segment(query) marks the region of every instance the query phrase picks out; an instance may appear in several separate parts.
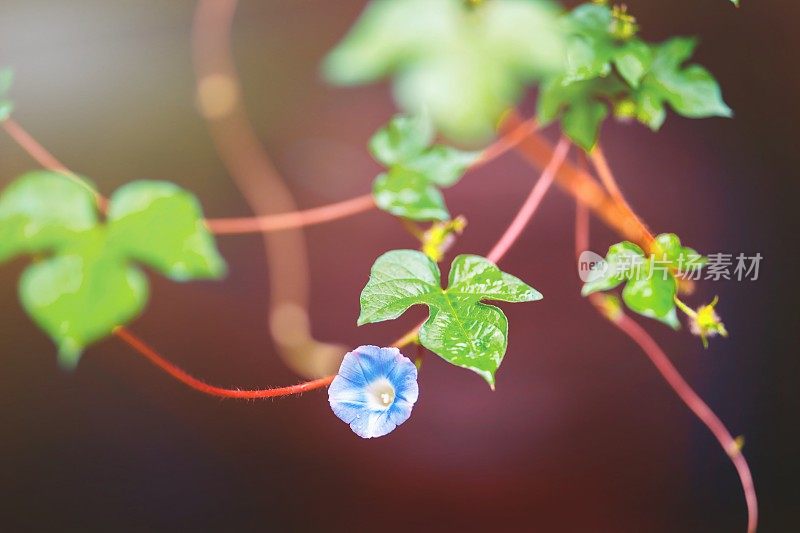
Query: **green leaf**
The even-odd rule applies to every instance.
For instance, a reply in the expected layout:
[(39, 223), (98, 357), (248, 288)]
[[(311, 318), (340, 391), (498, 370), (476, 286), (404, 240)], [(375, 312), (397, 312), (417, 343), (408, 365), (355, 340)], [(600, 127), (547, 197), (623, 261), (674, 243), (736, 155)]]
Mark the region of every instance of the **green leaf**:
[[(563, 113), (562, 128), (565, 134), (585, 149), (590, 149), (596, 141), (599, 128), (608, 113), (600, 111), (599, 102), (612, 104), (621, 120), (635, 118), (655, 131), (664, 124), (667, 104), (681, 115), (692, 118), (733, 115), (730, 108), (723, 102), (718, 84), (705, 69), (697, 65), (681, 66), (694, 52), (696, 40), (687, 38), (673, 38), (661, 44), (649, 44), (634, 36), (636, 29), (635, 21), (617, 19), (607, 5), (584, 4), (565, 16), (565, 24), (570, 34), (564, 74), (546, 79), (539, 96), (538, 117), (545, 124), (553, 121)], [(617, 32), (623, 26), (632, 32)]]
[(480, 156), (480, 152), (468, 152), (441, 145), (430, 146), (434, 133), (427, 119), (397, 116), (375, 134), (370, 141), (370, 150), (375, 158), (389, 168), (388, 172), (378, 175), (373, 185), (373, 196), (378, 207), (395, 215), (415, 220), (447, 220), (450, 216), (439, 187), (448, 187), (456, 183), (466, 171)]
[(584, 297), (595, 292), (604, 291), (612, 289), (631, 277), (632, 273), (640, 269), (645, 260), (645, 255), (639, 246), (627, 241), (624, 241), (610, 246), (605, 259), (605, 264), (597, 270), (599, 275), (584, 284), (581, 292)]
[(58, 346), (60, 360), (65, 367), (75, 366), (85, 346), (107, 335), (117, 326), (127, 323), (139, 314), (146, 304), (148, 291), (147, 278), (133, 263), (142, 262), (177, 280), (218, 277), (224, 273), (225, 266), (203, 221), (200, 206), (192, 195), (173, 184), (162, 182), (132, 182), (113, 194), (109, 207), (107, 224), (100, 223), (93, 194), (83, 186), (55, 172), (42, 171), (26, 174), (7, 187), (0, 196), (0, 260), (20, 254), (37, 254), (37, 261), (26, 269), (20, 281), (19, 292), (23, 306), (38, 325), (48, 333)]
[(626, 284), (622, 292), (623, 301), (632, 310), (644, 316), (658, 320), (668, 325), (677, 330), (680, 326), (677, 316), (674, 300), (676, 292), (676, 281), (670, 272), (653, 271), (650, 263), (646, 263), (647, 267), (641, 276), (630, 279)]
[(94, 227), (98, 223), (94, 196), (87, 189), (57, 173), (48, 171), (35, 171), (27, 173), (10, 184), (0, 196), (0, 261), (25, 253), (36, 253), (55, 248), (74, 239), (78, 234)]
[(655, 236), (655, 242), (656, 248), (654, 255), (659, 259), (669, 260), (675, 268), (682, 268), (686, 266), (686, 262), (689, 260), (701, 265), (707, 263), (707, 258), (702, 256), (695, 250), (691, 248), (682, 246), (679, 237), (673, 233), (666, 233)]
[(633, 88), (637, 88), (641, 80), (649, 69), (652, 62), (652, 53), (650, 47), (645, 43), (639, 40), (632, 40), (624, 45), (615, 55), (614, 60), (614, 64), (623, 79)]
[(386, 76), (393, 76), (395, 97), (401, 106), (409, 113), (428, 112), (439, 131), (456, 140), (466, 142), (482, 142), (493, 136), (501, 114), (518, 101), (528, 83), (558, 69), (563, 61), (564, 47), (555, 7), (546, 0), (493, 0), (472, 7), (462, 0), (373, 0), (349, 33), (325, 60), (324, 71), (329, 80), (343, 84), (357, 84), (375, 81)]
[(123, 259), (106, 254), (104, 230), (98, 228), (85, 234), (80, 245), (69, 251), (39, 262), (26, 269), (21, 278), (19, 288), (21, 302), (34, 321), (53, 338), (59, 349), (59, 362), (66, 368), (72, 368), (76, 365), (85, 346), (106, 336), (117, 326), (127, 323), (141, 312), (147, 301), (148, 287), (146, 277), (139, 269), (127, 265)]
[(480, 156), (480, 152), (464, 151), (447, 146), (437, 145), (423, 152), (407, 163), (407, 167), (425, 176), (432, 182), (441, 187), (449, 187), (457, 183), (471, 165), (475, 163)]
[(378, 207), (394, 215), (414, 220), (448, 220), (450, 216), (441, 193), (437, 187), (433, 185), (427, 177), (420, 173), (400, 166), (396, 166), (377, 177), (373, 185), (373, 196)]
[(623, 300), (632, 311), (665, 323), (677, 330), (679, 326), (674, 298), (676, 294), (677, 284), (675, 277), (676, 273), (694, 265), (701, 265), (707, 260), (692, 249), (681, 245), (680, 240), (675, 234), (660, 234), (655, 238), (653, 254), (648, 257), (638, 245), (625, 241), (611, 246), (605, 258), (605, 263), (596, 269), (597, 275), (585, 283), (581, 290), (583, 297), (599, 291), (610, 290), (625, 282), (622, 294)]
[(204, 224), (201, 206), (192, 194), (170, 182), (138, 181), (126, 185), (117, 190), (111, 199), (108, 214), (110, 240), (121, 254), (149, 265), (173, 280), (182, 281), (193, 279), (217, 278), (225, 274), (225, 263), (217, 250), (213, 237)]
[(691, 55), (696, 45), (696, 40), (690, 38), (678, 37), (669, 40), (656, 47), (653, 60), (652, 67), (642, 80), (636, 100), (646, 107), (639, 120), (656, 130), (663, 121), (663, 106), (666, 101), (679, 115), (691, 118), (720, 117), (732, 117), (732, 111), (723, 100), (719, 86), (711, 74), (705, 69), (698, 65), (681, 66)]
[(608, 115), (608, 107), (605, 102), (623, 90), (623, 82), (614, 75), (589, 81), (568, 81), (563, 78), (552, 79), (542, 86), (537, 105), (537, 119), (543, 126), (548, 124), (562, 115), (562, 130), (576, 144), (588, 151), (593, 147), (597, 140), (602, 120)]
[(369, 143), (370, 150), (376, 160), (388, 166), (398, 163), (403, 163), (418, 155), (431, 144), (435, 133), (431, 123), (424, 115), (413, 117), (399, 115), (392, 118), (389, 123), (373, 135)]
[(542, 295), (517, 278), (501, 271), (492, 263), (482, 257), (467, 255), (456, 256), (451, 266), (448, 289), (441, 289), (439, 267), (423, 253), (411, 250), (395, 250), (382, 255), (372, 267), (370, 278), (361, 295), (361, 313), (358, 320), (359, 325), (394, 319), (400, 316), (413, 304), (426, 304), (431, 314), (420, 330), (420, 343), (454, 365), (469, 369), (479, 374), (493, 387), (494, 375), (502, 360), (507, 346), (507, 320), (501, 310), (493, 306), (480, 303), (483, 299), (512, 302), (540, 300)]
[(600, 125), (608, 114), (608, 109), (606, 105), (600, 102), (594, 101), (588, 101), (581, 105), (573, 105), (565, 112), (562, 123), (565, 134), (576, 144), (588, 152), (593, 148), (597, 141), (599, 134)]

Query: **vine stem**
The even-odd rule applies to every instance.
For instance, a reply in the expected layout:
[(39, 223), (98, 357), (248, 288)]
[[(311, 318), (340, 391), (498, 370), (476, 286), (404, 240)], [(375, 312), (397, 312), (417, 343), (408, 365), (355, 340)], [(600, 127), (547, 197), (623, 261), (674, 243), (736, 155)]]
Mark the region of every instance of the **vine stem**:
[(371, 194), (366, 194), (354, 198), (316, 208), (301, 210), (283, 214), (249, 217), (210, 219), (206, 220), (206, 225), (211, 232), (218, 235), (231, 234), (263, 233), (303, 227), (332, 221), (368, 211), (376, 207)]
[[(669, 386), (698, 419), (708, 428), (731, 461), (738, 475), (745, 498), (748, 513), (747, 528), (748, 533), (756, 533), (758, 518), (758, 506), (756, 493), (749, 465), (741, 451), (740, 446), (720, 419), (686, 381), (659, 345), (641, 326), (622, 311), (609, 312), (601, 294), (596, 293), (589, 296), (592, 303), (605, 318), (637, 344), (647, 356)], [(589, 246), (589, 212), (585, 205), (578, 202), (576, 206), (575, 237), (575, 249), (576, 257)]]
[(565, 160), (570, 148), (570, 143), (567, 139), (562, 138), (555, 149), (553, 156), (515, 217), (505, 232), (487, 255), (488, 260), (496, 263), (503, 257), (518, 238), (537, 210), (544, 196), (552, 184), (556, 173)]
[[(324, 387), (330, 384), (335, 374), (287, 387), (250, 390), (228, 389), (211, 385), (194, 377), (168, 361), (147, 344), (126, 328), (121, 326), (114, 329), (114, 334), (159, 368), (178, 381), (202, 393), (218, 397), (254, 399), (292, 395)], [(553, 181), (553, 177), (566, 158), (570, 145), (566, 139), (562, 139), (556, 149), (551, 162), (547, 165), (514, 219), (495, 245), (489, 255), (490, 260), (497, 262), (503, 257), (510, 247), (519, 237), (522, 231), (532, 218)], [(394, 342), (392, 346), (401, 348), (418, 341), (418, 330), (424, 323), (420, 323)]]
[(226, 398), (251, 399), (259, 399), (293, 395), (325, 387), (333, 381), (335, 375), (332, 375), (286, 387), (248, 390), (230, 389), (210, 385), (192, 376), (180, 368), (168, 361), (142, 340), (136, 336), (126, 328), (121, 326), (114, 329), (114, 334), (133, 348), (153, 364), (175, 379), (191, 388), (208, 395)]
[[(214, 218), (205, 220), (205, 224), (212, 233), (224, 235), (273, 232), (326, 223), (365, 212), (377, 208), (371, 194), (366, 194), (324, 206), (278, 214), (248, 217)], [(1, 123), (4, 130), (25, 152), (45, 169), (58, 172), (90, 191), (95, 197), (101, 210), (105, 212), (109, 201), (90, 184), (68, 168), (44, 147), (17, 122), (10, 118)], [(468, 170), (474, 170), (490, 162), (516, 147), (537, 129), (538, 125), (534, 118), (518, 123), (509, 131), (484, 150)]]
[(610, 195), (627, 213), (628, 218), (639, 227), (645, 246), (646, 251), (652, 249), (655, 242), (655, 238), (641, 219), (632, 208), (624, 196), (613, 174), (602, 149), (598, 143), (590, 153), (590, 157), (600, 179), (603, 184)]
[[(647, 246), (648, 242), (647, 233), (642, 232), (642, 225), (631, 216), (631, 212), (627, 210), (610, 196), (600, 184), (595, 181), (589, 173), (566, 160), (555, 175), (555, 183), (578, 201), (584, 204), (596, 214), (601, 221), (617, 232), (627, 240)], [(523, 139), (516, 147), (517, 151), (533, 166), (540, 169), (545, 167), (553, 157), (553, 147), (547, 140), (534, 132)], [(513, 112), (505, 122), (506, 127), (513, 128), (522, 120)]]
[[(487, 255), (487, 259), (495, 263), (499, 262), (516, 241), (539, 207), (544, 196), (549, 189), (559, 168), (563, 165), (571, 145), (567, 139), (562, 138), (556, 148), (549, 163), (548, 163), (523, 204), (508, 227)], [(392, 344), (399, 347), (408, 344), (417, 340), (419, 330), (426, 321), (422, 321)]]
[(56, 158), (28, 133), (19, 123), (12, 119), (8, 118), (0, 123), (9, 136), (28, 154), (44, 168), (57, 172), (89, 191), (94, 197), (99, 209), (103, 212), (107, 210), (108, 201), (94, 186), (70, 170)]
[[(376, 208), (372, 195), (366, 194), (357, 197), (317, 208), (296, 211), (283, 214), (248, 217), (207, 219), (205, 224), (214, 234), (241, 234), (278, 231), (308, 226), (332, 221), (361, 213)], [(517, 125), (483, 150), (477, 159), (469, 166), (468, 170), (476, 169), (499, 157), (515, 147), (539, 127), (535, 119), (530, 119)]]

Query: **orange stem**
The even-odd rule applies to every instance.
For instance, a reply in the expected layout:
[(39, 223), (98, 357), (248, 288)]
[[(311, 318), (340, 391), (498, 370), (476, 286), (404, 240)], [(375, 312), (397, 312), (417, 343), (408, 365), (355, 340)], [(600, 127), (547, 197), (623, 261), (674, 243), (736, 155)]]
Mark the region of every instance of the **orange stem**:
[[(619, 204), (585, 171), (566, 160), (555, 175), (555, 183), (580, 202), (584, 204), (590, 209), (606, 224), (626, 239), (645, 246), (649, 244), (648, 233), (643, 232), (641, 224), (631, 217), (629, 212)], [(539, 135), (534, 133), (525, 137), (517, 146), (517, 151), (530, 163), (539, 168), (544, 168), (553, 157), (553, 148), (551, 144)], [(505, 123), (510, 127), (520, 124), (520, 119), (513, 114)]]
[(599, 144), (590, 152), (590, 157), (600, 179), (603, 184), (610, 195), (627, 213), (629, 220), (633, 221), (637, 224), (646, 244), (645, 250), (651, 249), (655, 240), (652, 234), (640, 218), (636, 214), (622, 193)]

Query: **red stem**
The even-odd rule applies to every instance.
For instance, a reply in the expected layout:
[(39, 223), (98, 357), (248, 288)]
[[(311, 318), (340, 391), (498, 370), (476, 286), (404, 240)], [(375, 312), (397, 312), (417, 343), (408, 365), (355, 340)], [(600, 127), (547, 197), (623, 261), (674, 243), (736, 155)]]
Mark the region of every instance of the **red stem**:
[(564, 161), (569, 151), (570, 145), (568, 139), (562, 138), (559, 142), (550, 161), (547, 165), (519, 211), (505, 232), (487, 255), (487, 259), (495, 263), (499, 261), (518, 238), (538, 208), (544, 196), (552, 184), (556, 173)]
[[(751, 473), (747, 462), (736, 441), (719, 418), (685, 380), (653, 338), (637, 323), (623, 312), (610, 314), (605, 311), (600, 294), (592, 294), (589, 298), (601, 314), (636, 343), (645, 353), (668, 384), (684, 403), (711, 432), (732, 462), (738, 474), (745, 498), (748, 514), (747, 533), (756, 533), (758, 519), (758, 503)], [(588, 208), (579, 201), (576, 205), (575, 248), (576, 257), (589, 246), (589, 223)]]
[[(371, 194), (365, 194), (354, 198), (315, 208), (266, 216), (206, 219), (206, 225), (212, 233), (221, 234), (265, 233), (290, 229), (319, 224), (332, 221), (365, 212), (376, 207)], [(31, 136), (22, 126), (12, 119), (1, 122), (3, 128), (21, 148), (44, 168), (61, 173), (90, 190), (96, 197), (101, 210), (105, 210), (108, 200), (99, 193), (62, 163)], [(499, 157), (515, 147), (539, 127), (534, 119), (530, 119), (519, 124), (486, 148), (468, 169), (473, 170)]]
[(732, 462), (738, 474), (745, 498), (748, 512), (747, 533), (756, 533), (758, 518), (758, 503), (751, 473), (748, 464), (737, 443), (723, 423), (718, 417), (683, 378), (664, 352), (654, 340), (639, 324), (623, 313), (612, 323), (631, 338), (645, 353), (666, 381), (674, 391), (687, 406), (711, 432)]
[(297, 394), (325, 387), (331, 383), (336, 375), (332, 375), (286, 387), (250, 390), (228, 389), (210, 385), (190, 375), (165, 359), (152, 348), (124, 327), (119, 327), (114, 330), (114, 334), (132, 347), (156, 366), (174, 378), (193, 389), (208, 395), (227, 398), (250, 399), (270, 398)]

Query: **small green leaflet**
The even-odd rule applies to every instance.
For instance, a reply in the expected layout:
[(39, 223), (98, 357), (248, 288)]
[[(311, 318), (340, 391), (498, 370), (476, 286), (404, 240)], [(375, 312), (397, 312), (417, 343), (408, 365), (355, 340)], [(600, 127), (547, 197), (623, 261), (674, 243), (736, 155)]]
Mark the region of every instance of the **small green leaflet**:
[(653, 59), (650, 71), (642, 78), (641, 85), (633, 93), (632, 98), (638, 108), (636, 118), (654, 130), (658, 130), (663, 123), (666, 113), (664, 108), (667, 103), (679, 114), (688, 118), (723, 117), (732, 117), (732, 111), (723, 100), (718, 83), (708, 71), (699, 65), (690, 65), (685, 67), (681, 66), (692, 54), (696, 45), (696, 39), (682, 37), (675, 37), (659, 45), (653, 45)]
[(152, 181), (132, 182), (117, 190), (111, 198), (106, 223), (100, 222), (93, 194), (86, 188), (55, 172), (37, 171), (23, 175), (7, 187), (0, 196), (0, 261), (22, 254), (33, 254), (36, 261), (23, 272), (19, 287), (21, 303), (36, 323), (47, 332), (59, 347), (59, 361), (67, 368), (76, 366), (84, 347), (108, 335), (117, 326), (128, 323), (144, 309), (148, 295), (147, 278), (135, 263), (142, 263), (176, 281), (218, 278), (224, 275), (226, 266), (203, 222), (201, 207), (194, 196), (172, 183)]
[[(635, 36), (635, 22), (627, 13), (615, 12), (606, 5), (583, 4), (566, 15), (564, 22), (571, 36), (568, 42), (564, 73), (551, 77), (543, 82), (538, 101), (538, 118), (543, 127), (560, 117), (563, 132), (575, 143), (588, 151), (594, 147), (602, 124), (612, 108), (616, 117), (624, 120), (633, 118), (655, 130), (660, 128), (666, 117), (666, 103), (684, 117), (699, 118), (716, 116), (730, 117), (732, 112), (722, 99), (718, 84), (705, 69), (697, 65), (681, 66), (692, 55), (696, 42), (691, 38), (673, 38), (661, 44), (650, 44)], [(626, 25), (633, 30), (620, 33), (618, 29)]]
[(13, 82), (13, 71), (9, 68), (0, 68), (0, 122), (7, 120), (13, 110), (13, 103), (6, 96)]
[(564, 44), (555, 4), (547, 0), (492, 0), (473, 5), (464, 0), (372, 0), (347, 35), (326, 58), (324, 68), (325, 76), (334, 83), (349, 85), (363, 84), (392, 75), (396, 100), (405, 111), (414, 114), (427, 111), (439, 131), (455, 141), (473, 143), (485, 141), (495, 135), (497, 123), (503, 113), (519, 100), (528, 84), (556, 71), (563, 62)]
[(605, 263), (590, 280), (585, 283), (582, 289), (582, 295), (587, 296), (595, 292), (611, 290), (624, 282), (625, 286), (622, 292), (622, 299), (631, 310), (640, 314), (660, 321), (676, 329), (680, 326), (677, 316), (675, 300), (677, 286), (676, 273), (691, 274), (693, 270), (701, 268), (707, 260), (691, 248), (682, 246), (678, 237), (674, 234), (660, 234), (655, 239), (653, 254), (648, 257), (640, 247), (628, 241), (615, 244), (610, 247), (605, 259)]
[(377, 259), (371, 270), (370, 277), (360, 296), (361, 311), (358, 321), (359, 325), (394, 319), (400, 316), (412, 305), (423, 304), (428, 306), (430, 314), (418, 333), (421, 344), (452, 364), (475, 371), (494, 388), (495, 373), (501, 363), (507, 347), (508, 325), (504, 313), (498, 308), (480, 302), (486, 300), (513, 302), (525, 302), (542, 299), (541, 294), (514, 276), (503, 272), (487, 259), (473, 255), (460, 255), (452, 261), (447, 289), (441, 288), (440, 271), (436, 263), (421, 252), (412, 250), (394, 250), (386, 253)]
[(369, 143), (370, 150), (376, 160), (388, 167), (387, 171), (376, 177), (373, 186), (373, 196), (378, 207), (397, 216), (415, 220), (446, 220), (451, 217), (439, 188), (452, 186), (459, 180), (467, 169), (479, 156), (480, 152), (467, 152), (440, 145), (431, 146), (434, 134), (433, 126), (425, 116), (414, 117), (396, 116), (373, 136)]

